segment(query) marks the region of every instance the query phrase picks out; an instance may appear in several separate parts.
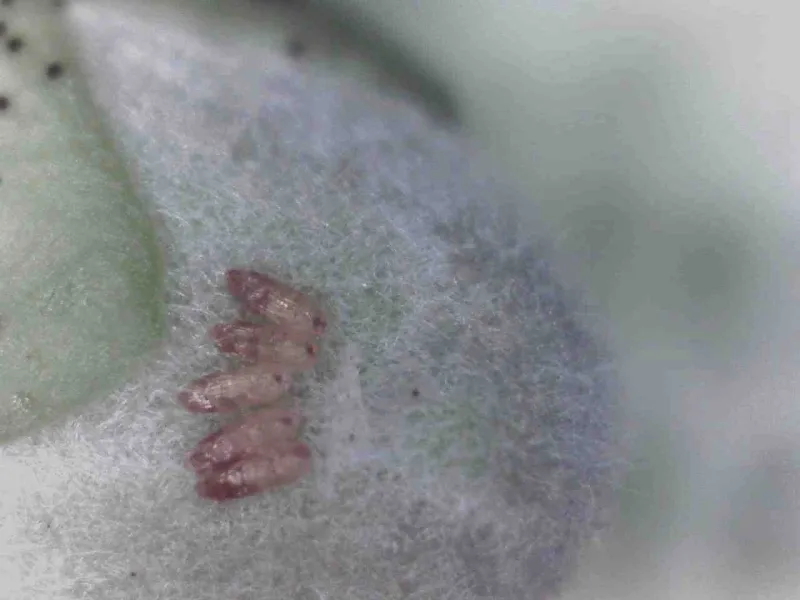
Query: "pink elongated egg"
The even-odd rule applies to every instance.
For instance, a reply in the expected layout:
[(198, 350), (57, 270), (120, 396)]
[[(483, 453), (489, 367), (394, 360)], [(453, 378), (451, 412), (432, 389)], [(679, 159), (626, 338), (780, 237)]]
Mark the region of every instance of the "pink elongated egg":
[(257, 494), (295, 482), (310, 471), (311, 463), (311, 451), (303, 442), (289, 441), (276, 443), (262, 450), (260, 454), (227, 464), (223, 467), (206, 472), (197, 482), (195, 489), (200, 497), (220, 502)]
[(219, 430), (204, 437), (187, 456), (185, 466), (199, 473), (208, 471), (249, 456), (257, 455), (262, 449), (276, 442), (291, 440), (297, 436), (302, 420), (300, 414), (295, 411), (284, 409), (264, 409), (250, 413), (238, 420), (226, 425)]
[(291, 378), (288, 374), (272, 371), (261, 365), (252, 365), (235, 371), (213, 373), (199, 378), (190, 383), (185, 390), (178, 394), (178, 401), (190, 412), (201, 413), (228, 412), (263, 404), (273, 404), (287, 392), (291, 383)]
[(265, 317), (285, 327), (315, 335), (322, 335), (327, 327), (327, 319), (318, 306), (305, 294), (267, 275), (251, 270), (231, 269), (225, 274), (229, 291), (233, 297), (241, 302), (248, 311)]

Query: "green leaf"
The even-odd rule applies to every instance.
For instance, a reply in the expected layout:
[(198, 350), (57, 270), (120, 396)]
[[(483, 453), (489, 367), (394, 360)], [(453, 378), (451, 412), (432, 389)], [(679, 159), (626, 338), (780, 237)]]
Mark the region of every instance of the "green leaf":
[(0, 114), (0, 356), (0, 443), (53, 420), (121, 385), (164, 334), (163, 267), (150, 218), (129, 184), (128, 176), (105, 132), (70, 52), (58, 9), (49, 2), (36, 1), (3, 6), (0, 19), (6, 25), (0, 61), (0, 94), (8, 100)]

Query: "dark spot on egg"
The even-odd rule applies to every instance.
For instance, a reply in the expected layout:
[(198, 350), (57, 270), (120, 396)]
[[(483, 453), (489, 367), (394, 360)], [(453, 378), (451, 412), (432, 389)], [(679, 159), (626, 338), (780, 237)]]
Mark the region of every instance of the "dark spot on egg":
[(8, 97), (4, 95), (0, 95), (0, 111), (4, 111), (10, 108), (11, 103), (9, 98)]
[(135, 577), (137, 576), (137, 572), (133, 571), (130, 572), (130, 577)]
[(24, 46), (24, 41), (19, 37), (14, 37), (8, 40), (7, 46), (8, 50), (13, 53), (19, 52)]
[(275, 374), (274, 376), (274, 380), (278, 383), (282, 383), (283, 379), (283, 376), (280, 374)]
[(414, 388), (411, 393), (412, 397), (416, 398), (420, 396), (420, 391), (418, 388)]
[(56, 79), (60, 77), (64, 72), (64, 68), (62, 64), (57, 62), (53, 62), (47, 66), (46, 71), (46, 76), (50, 79)]

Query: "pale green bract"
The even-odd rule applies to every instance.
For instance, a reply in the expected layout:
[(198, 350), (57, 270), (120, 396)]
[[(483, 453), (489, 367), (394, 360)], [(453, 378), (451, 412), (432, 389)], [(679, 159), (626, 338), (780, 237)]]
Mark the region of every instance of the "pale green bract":
[[(50, 3), (32, 1), (0, 7), (0, 18), (6, 30), (0, 61), (0, 94), (6, 97), (8, 105), (0, 114), (0, 341), (0, 443), (56, 419), (88, 401), (106, 394), (132, 373), (164, 333), (163, 268), (150, 219), (129, 185), (128, 176), (111, 146), (74, 65), (59, 13)], [(64, 67), (63, 77), (47, 77), (47, 67), (56, 61)], [(21, 47), (13, 53), (8, 47), (15, 37)]]

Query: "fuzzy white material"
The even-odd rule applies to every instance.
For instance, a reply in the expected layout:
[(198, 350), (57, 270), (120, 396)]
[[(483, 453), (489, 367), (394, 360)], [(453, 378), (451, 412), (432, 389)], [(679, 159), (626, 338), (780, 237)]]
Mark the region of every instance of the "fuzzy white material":
[[(201, 36), (193, 28), (159, 15), (82, 1), (70, 13), (81, 60), (141, 194), (152, 206), (167, 261), (169, 336), (161, 352), (136, 379), (74, 419), (0, 449), (0, 598), (12, 600), (255, 600), (548, 598), (572, 570), (580, 547), (602, 523), (615, 469), (610, 421), (616, 392), (610, 363), (589, 334), (548, 267), (547, 248), (515, 214), (515, 192), (482, 172), (465, 144), (401, 100), (378, 95), (343, 81), (311, 76), (257, 44)], [(297, 485), (269, 494), (218, 505), (194, 497), (192, 476), (180, 466), (185, 452), (221, 420), (188, 414), (174, 400), (187, 381), (225, 364), (206, 336), (208, 326), (236, 315), (223, 286), (223, 272), (232, 265), (268, 270), (320, 296), (332, 320), (319, 368), (304, 379), (292, 401), (309, 418), (303, 436), (313, 449), (314, 471)]]

